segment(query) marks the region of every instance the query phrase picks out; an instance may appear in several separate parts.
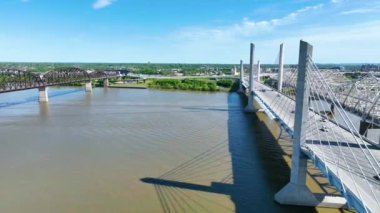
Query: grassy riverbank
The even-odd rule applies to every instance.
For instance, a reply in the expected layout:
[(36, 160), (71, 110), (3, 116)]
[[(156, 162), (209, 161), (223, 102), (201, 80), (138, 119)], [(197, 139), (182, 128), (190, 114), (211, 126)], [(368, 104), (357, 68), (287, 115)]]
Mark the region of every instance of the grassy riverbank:
[[(92, 86), (95, 87), (103, 87), (104, 85), (104, 81), (102, 80), (92, 80), (91, 83), (92, 81)], [(84, 84), (84, 82), (74, 82), (72, 83), (64, 84), (64, 86), (77, 86), (77, 87), (85, 85)], [(114, 80), (109, 80), (110, 85), (111, 84), (115, 84), (117, 82)]]
[[(215, 91), (230, 92), (238, 90), (238, 81), (235, 79), (219, 79), (211, 80), (207, 78), (195, 78), (173, 79), (168, 78), (166, 79), (152, 79), (127, 82), (129, 81), (122, 82), (110, 81), (110, 85), (114, 87), (124, 87), (128, 88), (129, 87), (138, 88), (143, 87), (155, 89), (183, 90), (198, 91), (206, 91), (217, 92)], [(92, 83), (93, 87), (103, 87), (103, 80), (93, 80)], [(84, 84), (81, 82), (74, 83), (68, 84), (65, 86), (81, 86)]]
[(154, 79), (150, 80), (146, 83), (149, 88), (164, 89), (184, 90), (201, 91), (232, 91), (236, 90), (236, 88), (235, 84), (236, 80), (232, 79), (210, 80), (206, 78), (202, 79), (196, 79), (187, 78), (183, 79)]

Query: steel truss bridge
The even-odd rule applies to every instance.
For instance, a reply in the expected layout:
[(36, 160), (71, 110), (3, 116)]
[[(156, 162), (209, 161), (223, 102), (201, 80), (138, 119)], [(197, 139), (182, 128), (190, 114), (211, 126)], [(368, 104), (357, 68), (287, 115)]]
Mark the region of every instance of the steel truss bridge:
[(70, 67), (68, 68), (59, 68), (42, 74), (25, 71), (17, 69), (0, 69), (0, 93), (10, 92), (14, 91), (30, 89), (51, 86), (61, 85), (79, 82), (88, 82), (92, 80), (105, 79), (111, 78), (120, 77), (120, 72), (116, 71), (89, 71), (83, 70), (79, 68)]
[[(380, 78), (373, 72), (361, 73), (360, 79), (352, 80), (343, 75), (344, 73), (333, 70), (320, 70), (320, 73), (329, 85), (336, 96), (340, 104), (349, 112), (355, 114), (365, 120), (380, 128)], [(291, 70), (285, 70), (284, 75), (284, 88), (294, 89), (296, 77), (296, 69)], [(330, 98), (325, 94), (318, 94), (322, 95), (328, 99)]]
[[(362, 213), (375, 213), (380, 212), (380, 150), (378, 142), (370, 140), (366, 134), (376, 128), (379, 109), (379, 97), (380, 85), (378, 79), (370, 76), (365, 77), (354, 83), (338, 82), (341, 77), (318, 69), (312, 58), (312, 46), (301, 40), (298, 69), (285, 73), (280, 64), (279, 83), (280, 87), (274, 88), (260, 82), (260, 66), (254, 67), (254, 45), (251, 43), (251, 51), (249, 77), (245, 77), (243, 62), (241, 62), (240, 91), (248, 96), (248, 104), (246, 110), (250, 112), (264, 111), (271, 119), (277, 122), (282, 129), (291, 136), (293, 141), (291, 177), (289, 183), (275, 195), (275, 200), (281, 204), (292, 205), (339, 207), (347, 204), (349, 208), (353, 208)], [(14, 69), (8, 69), (0, 70), (0, 93), (50, 86), (101, 79), (106, 79), (120, 76), (119, 72), (90, 72), (75, 68), (53, 70), (41, 75)], [(315, 196), (306, 186), (307, 166), (307, 159), (310, 159), (336, 189), (340, 191), (342, 197)], [(360, 122), (370, 124), (359, 128), (356, 121), (359, 116)], [(158, 184), (166, 185), (165, 179)], [(184, 185), (177, 183), (178, 188)]]

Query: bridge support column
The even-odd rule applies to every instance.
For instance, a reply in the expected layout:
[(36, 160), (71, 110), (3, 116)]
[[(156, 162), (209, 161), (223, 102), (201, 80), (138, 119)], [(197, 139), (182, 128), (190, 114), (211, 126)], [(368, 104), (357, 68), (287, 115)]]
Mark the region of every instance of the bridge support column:
[(42, 87), (37, 88), (39, 89), (39, 102), (42, 103), (47, 103), (48, 101), (48, 88), (44, 86)]
[(85, 85), (85, 92), (88, 93), (92, 93), (92, 82), (90, 81), (91, 82), (86, 82)]
[(278, 77), (278, 81), (277, 83), (278, 91), (280, 91), (281, 93), (283, 85), (283, 81), (284, 63), (283, 46), (283, 44), (280, 45), (279, 58), (279, 66)]
[(243, 84), (244, 78), (244, 69), (243, 60), (240, 60), (240, 77), (239, 88), (238, 92), (240, 93), (244, 93), (244, 88)]
[(307, 206), (341, 207), (345, 205), (345, 199), (338, 197), (315, 196), (306, 185), (307, 169), (307, 156), (301, 151), (301, 144), (305, 143), (308, 115), (309, 105), (308, 107), (309, 89), (306, 82), (308, 73), (307, 70), (308, 64), (311, 61), (307, 59), (312, 57), (312, 46), (304, 41), (300, 41), (300, 51), (298, 69), (297, 90), (296, 97), (295, 120), (293, 138), (293, 146), (290, 182), (275, 195), (275, 200), (281, 204)]
[(379, 144), (380, 146), (380, 137), (377, 133), (377, 129), (378, 131), (380, 128), (380, 126), (377, 125), (373, 123), (369, 122), (366, 120), (361, 120), (360, 122), (359, 129), (359, 133), (364, 136), (368, 138), (374, 142)]
[(260, 60), (258, 60), (257, 65), (257, 81), (260, 82), (261, 74), (261, 65)]
[(253, 80), (254, 64), (254, 55), (255, 45), (252, 43), (251, 42), (250, 49), (250, 65), (249, 72), (250, 70), (249, 81), (249, 86), (248, 101), (247, 105), (245, 109), (246, 112), (255, 112), (255, 109), (253, 105), (253, 99), (254, 93), (253, 84), (254, 78)]
[(109, 87), (109, 79), (107, 78), (103, 80), (103, 86), (105, 87)]

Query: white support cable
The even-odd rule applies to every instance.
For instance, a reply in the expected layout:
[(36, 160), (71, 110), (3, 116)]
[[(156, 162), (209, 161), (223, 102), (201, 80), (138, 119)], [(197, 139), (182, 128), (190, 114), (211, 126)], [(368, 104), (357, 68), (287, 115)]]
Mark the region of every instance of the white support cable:
[[(292, 111), (295, 111), (295, 102), (296, 92), (296, 88), (295, 84), (297, 77), (296, 73), (298, 72), (296, 71), (293, 72), (293, 77), (289, 79), (291, 79), (291, 81), (289, 81), (289, 88), (290, 88), (289, 92), (289, 96), (291, 100), (294, 100), (294, 108), (293, 106)], [(290, 119), (289, 117), (289, 123), (290, 121), (291, 117)], [(291, 127), (294, 127), (294, 123), (293, 126)], [(294, 82), (293, 84), (291, 83)]]
[[(365, 181), (369, 187), (377, 203), (375, 203), (379, 206), (380, 206), (379, 202), (374, 192), (373, 191), (372, 186), (368, 181), (368, 180), (359, 163), (357, 163), (359, 167), (359, 168), (363, 174)], [(375, 171), (376, 173), (374, 174), (377, 174), (377, 170), (376, 169), (368, 158), (368, 157), (364, 151), (361, 146), (356, 140), (356, 138), (351, 129), (350, 130), (351, 134), (354, 136), (355, 142), (357, 142), (358, 145), (360, 149), (363, 153), (367, 160), (371, 165), (371, 166)], [(327, 92), (331, 96), (331, 91), (328, 91), (332, 89), (327, 85)], [(320, 78), (321, 78), (320, 73), (319, 74), (318, 69), (316, 69), (317, 71), (314, 73), (317, 73), (317, 77)], [(340, 104), (338, 110), (338, 111), (341, 115), (341, 111), (339, 109), (343, 109), (341, 105)], [(336, 100), (332, 97), (334, 97), (333, 95), (330, 99), (335, 102)], [(368, 148), (367, 146), (367, 152), (368, 150), (371, 156), (372, 154)], [(349, 147), (351, 152), (352, 152), (350, 145)], [(342, 127), (341, 129), (340, 127), (341, 131), (343, 131)], [(326, 86), (326, 85), (322, 84), (324, 86)], [(354, 153), (353, 156), (355, 157)], [(320, 81), (323, 82), (323, 80)], [(343, 134), (342, 134), (343, 136), (345, 135)], [(376, 163), (376, 158), (375, 161)], [(345, 119), (344, 117), (343, 119)], [(338, 103), (339, 104), (339, 101)], [(344, 110), (343, 111), (344, 113)]]
[[(286, 112), (290, 104), (291, 103), (287, 102), (287, 94), (285, 93), (281, 93), (279, 97), (280, 102), (279, 100), (278, 103), (278, 107), (277, 111), (279, 112), (278, 114), (279, 118), (283, 117), (283, 114), (286, 114)], [(282, 120), (285, 122), (283, 118)]]
[[(288, 113), (286, 113), (291, 105), (291, 101), (285, 105), (283, 105), (285, 101), (289, 101), (286, 99), (293, 100), (289, 94), (289, 91), (283, 89), (282, 91), (277, 94), (280, 95), (276, 97), (278, 97), (275, 103), (277, 106), (275, 107), (279, 107), (283, 108), (283, 106), (285, 106), (285, 110), (280, 110), (280, 113), (278, 113), (278, 116), (281, 117), (283, 113), (284, 114), (286, 115)], [(295, 76), (295, 73), (297, 72), (293, 72), (287, 79), (287, 80), (293, 76)], [(283, 119), (284, 123), (286, 123), (286, 118)], [(291, 128), (294, 126), (290, 124), (289, 128)], [(272, 106), (274, 107), (273, 104)], [(295, 109), (295, 106), (294, 107)]]
[[(323, 106), (323, 105), (320, 100), (319, 102), (317, 102), (316, 106), (318, 113), (321, 109), (319, 108), (319, 104), (322, 108)], [(329, 145), (329, 147), (332, 153), (332, 154), (336, 155), (335, 154), (331, 146), (330, 141), (327, 136), (327, 140), (327, 141)], [(324, 118), (323, 117), (319, 115), (319, 114), (312, 111), (313, 112), (312, 114), (315, 119), (316, 116), (320, 116), (320, 118)], [(315, 99), (315, 97), (314, 93), (311, 93), (312, 97), (314, 97), (315, 101), (316, 100), (318, 99)], [(312, 84), (312, 83), (310, 83), (310, 90), (311, 90), (313, 85)], [(317, 132), (319, 133), (319, 128), (317, 128)], [(310, 78), (309, 80), (310, 82), (312, 82)], [(338, 160), (335, 161), (338, 162), (339, 162), (339, 158)], [(318, 123), (317, 121), (316, 123)], [(327, 133), (325, 134), (327, 135)]]
[[(319, 141), (319, 143), (321, 146), (321, 148), (323, 144), (321, 138), (318, 125), (318, 121), (316, 120), (317, 114), (313, 113), (312, 114), (311, 118), (312, 117), (314, 118), (314, 122), (308, 122), (314, 124), (316, 128), (312, 129), (312, 133), (314, 131), (316, 131), (318, 136), (317, 140), (312, 140), (312, 141), (313, 146), (316, 142), (314, 141)], [(325, 157), (325, 152), (321, 150), (322, 149), (317, 146), (314, 146), (311, 150), (315, 160), (316, 151), (317, 150), (320, 150), (316, 152), (322, 155), (322, 161), (325, 162), (329, 162), (332, 161)], [(328, 143), (330, 150), (334, 157), (335, 158), (333, 162), (338, 165), (337, 168), (339, 168), (339, 166), (339, 157), (337, 161), (336, 157), (335, 153), (333, 151), (329, 140), (328, 139)], [(326, 163), (324, 165), (324, 169), (327, 175), (329, 174), (329, 171)], [(342, 185), (343, 190), (345, 193), (345, 187), (346, 186)], [(316, 135), (313, 133), (310, 135), (314, 137)], [(313, 126), (309, 124), (309, 128)], [(340, 178), (339, 172), (337, 175)], [(308, 147), (307, 145), (304, 146)], [(314, 150), (315, 148), (316, 150)], [(315, 164), (315, 161), (314, 162)]]
[[(285, 84), (286, 82), (290, 85), (291, 82), (293, 82), (289, 79), (294, 79), (296, 76), (297, 71), (292, 72), (291, 70), (290, 73), (291, 71), (290, 75), (285, 76), (288, 78), (284, 79), (283, 83), (284, 82)], [(287, 72), (284, 72), (284, 74), (287, 74)]]
[(291, 78), (288, 84), (289, 84), (289, 85), (290, 90), (288, 91), (292, 92), (291, 97), (290, 95), (291, 99), (295, 100), (296, 98), (296, 89), (297, 75), (296, 75), (294, 76), (292, 77), (294, 78)]
[[(296, 105), (292, 106), (292, 101), (294, 101), (295, 100), (291, 98), (291, 90), (285, 90), (283, 89), (281, 93), (278, 93), (279, 96), (276, 96), (280, 98), (278, 98), (276, 104), (278, 104), (278, 106), (276, 107), (283, 108), (285, 107), (285, 109), (281, 110), (277, 110), (279, 111), (278, 116), (281, 117), (284, 113), (284, 117), (283, 121), (286, 125), (287, 122), (289, 128), (293, 128), (294, 126), (294, 122), (293, 125), (290, 121), (291, 117), (291, 112), (288, 116), (288, 123), (286, 115), (290, 113), (287, 113), (291, 108), (294, 112), (295, 106)], [(290, 76), (288, 76), (287, 80), (294, 77), (296, 73), (297, 72), (293, 72)], [(286, 101), (286, 105), (285, 103)]]
[[(343, 131), (343, 129), (340, 129), (343, 136), (344, 136)], [(371, 165), (371, 163), (368, 158), (367, 157), (367, 161), (369, 161), (370, 163)], [(362, 171), (363, 171), (359, 163), (358, 165), (360, 166), (361, 170)], [(364, 171), (363, 173), (363, 174), (366, 179), (366, 175), (365, 177)], [(347, 141), (347, 138), (344, 139)], [(364, 152), (364, 154), (365, 154), (365, 153)], [(354, 156), (355, 158), (355, 155)]]
[(328, 103), (329, 99), (328, 101), (325, 96), (322, 96), (319, 92), (318, 96), (323, 97), (325, 99), (325, 103)]
[(280, 101), (281, 97), (282, 96), (277, 96), (275, 97), (279, 97), (271, 101), (273, 102), (269, 103), (270, 106), (274, 106), (275, 105)]
[[(278, 108), (277, 108), (281, 102), (282, 99), (283, 101), (283, 96), (281, 94), (277, 94), (279, 95), (276, 95), (274, 100), (270, 103), (269, 104), (269, 105), (272, 109), (272, 111), (277, 111)], [(280, 113), (276, 113), (276, 115), (279, 119), (280, 116)]]
[(278, 52), (273, 64), (278, 65), (279, 64), (279, 60), (280, 52)]
[[(318, 126), (317, 122), (318, 123), (315, 118), (316, 117), (314, 113), (312, 116), (314, 118), (314, 122), (309, 122), (309, 123), (309, 127), (313, 126), (311, 125), (310, 124), (314, 124), (317, 128), (316, 127), (317, 131), (315, 132), (317, 132), (319, 140), (319, 144), (320, 144), (322, 148), (322, 141), (320, 140), (321, 136), (320, 138), (320, 132), (318, 131)], [(322, 158), (326, 163), (327, 159), (324, 152), (318, 147), (315, 148), (317, 148), (321, 151), (318, 152), (322, 154)], [(308, 83), (309, 88), (311, 88), (310, 81), (311, 80), (307, 80), (307, 85)], [(327, 174), (328, 172), (327, 165), (325, 163), (325, 168)], [(315, 151), (313, 151), (314, 157), (315, 159)], [(314, 144), (314, 140), (312, 140), (313, 145)], [(309, 118), (310, 120), (310, 117)], [(313, 136), (313, 133), (312, 134)]]
[[(334, 131), (332, 132), (333, 134), (335, 139), (338, 144), (345, 143), (346, 143), (349, 148), (350, 148), (348, 142), (340, 142), (340, 141), (336, 135)], [(322, 101), (320, 101), (321, 99), (321, 97), (326, 100), (323, 101), (327, 102), (327, 101), (324, 96), (321, 96), (321, 95), (317, 93), (318, 95), (318, 99), (321, 106), (323, 105)], [(346, 156), (341, 149), (341, 146), (338, 146), (341, 152), (342, 157), (343, 156)], [(334, 124), (330, 123), (332, 122), (328, 123), (329, 126), (330, 124), (330, 126)], [(318, 106), (320, 104), (317, 104), (318, 110), (318, 111), (320, 110)], [(321, 115), (319, 116), (322, 118), (324, 118)], [(354, 157), (355, 158), (356, 158), (355, 154)], [(333, 131), (333, 128), (329, 128), (332, 129)], [(344, 141), (346, 141), (345, 139)], [(336, 123), (336, 120), (335, 121)]]
[[(289, 113), (286, 113), (285, 112), (284, 121), (285, 122), (289, 123), (290, 128), (293, 128), (294, 126), (294, 116), (293, 117), (293, 122), (291, 122), (292, 116), (295, 112), (295, 102), (293, 103), (291, 99), (287, 98), (287, 100), (289, 103), (287, 104), (286, 111), (287, 112)], [(287, 121), (287, 117), (286, 115), (288, 114), (288, 119)], [(290, 110), (290, 114), (289, 112)], [(290, 91), (289, 92), (290, 94)]]
[[(283, 108), (284, 107), (284, 101), (287, 100), (287, 97), (280, 93), (277, 93), (279, 92), (273, 90), (272, 92), (279, 95), (280, 96), (275, 96), (275, 100), (267, 106), (270, 108), (273, 115), (278, 118), (281, 118), (281, 116), (284, 111), (279, 109), (281, 108), (279, 107)], [(293, 128), (287, 124), (286, 124), (283, 120), (279, 122), (282, 123), (281, 126), (284, 124), (286, 125), (286, 129), (289, 128)], [(285, 104), (285, 105), (288, 109), (289, 106), (289, 103)], [(259, 85), (261, 84), (257, 84), (255, 85)], [(279, 105), (282, 104), (281, 106)]]
[[(346, 154), (345, 156), (344, 152), (342, 152), (340, 145), (339, 148), (341, 151), (341, 157), (342, 155), (345, 159)], [(354, 181), (352, 176), (352, 172), (350, 171), (349, 173), (350, 176), (353, 181), (353, 183), (356, 184), (357, 183), (355, 182)], [(348, 162), (346, 160), (346, 163), (349, 169), (350, 170), (351, 170), (351, 167), (350, 167)], [(360, 193), (361, 193), (357, 188), (357, 186), (355, 185), (355, 189), (356, 188), (358, 193)], [(360, 199), (360, 200), (365, 201), (361, 198), (362, 196), (361, 194), (359, 195)], [(354, 156), (355, 160), (357, 161), (357, 159), (356, 159), (354, 154), (351, 155)], [(357, 162), (358, 166), (360, 167), (359, 162)], [(363, 171), (362, 170), (363, 175), (365, 175)], [(333, 132), (334, 134), (336, 133), (334, 132)], [(351, 150), (350, 150), (351, 152), (353, 151)], [(338, 139), (337, 141), (339, 141)]]
[[(276, 96), (277, 97), (279, 98), (276, 98), (274, 99), (267, 105), (274, 109), (277, 104), (278, 104), (281, 99), (280, 97)], [(260, 85), (259, 83), (258, 85)], [(274, 92), (273, 90), (272, 92)]]
[[(294, 91), (294, 95), (296, 92), (296, 82), (295, 84), (297, 76), (297, 71), (295, 71), (283, 82), (287, 84), (287, 88), (290, 88), (289, 92), (290, 90), (291, 92), (293, 88)], [(295, 100), (295, 96), (290, 96), (288, 97), (292, 99), (293, 100)]]
[[(347, 95), (345, 93), (346, 99), (342, 102), (344, 106), (346, 102), (348, 102), (347, 107), (352, 111), (360, 111), (362, 110), (357, 108), (357, 103), (354, 107), (351, 103), (358, 99), (358, 103), (362, 103), (361, 105), (366, 105), (364, 106), (371, 105), (371, 103), (373, 103), (376, 98), (376, 93), (380, 91), (380, 81), (374, 76), (372, 72), (366, 75), (361, 77), (357, 82), (353, 83)], [(359, 92), (360, 90), (360, 94), (356, 94)], [(364, 85), (364, 91), (363, 88), (363, 83)], [(376, 114), (373, 115), (376, 117)], [(353, 93), (352, 95), (350, 94)], [(365, 98), (362, 97), (364, 96)], [(379, 116), (378, 114), (377, 117)]]
[[(351, 128), (356, 131), (357, 137), (359, 137), (361, 140), (361, 144), (363, 144), (375, 162), (378, 167), (380, 168), (380, 166), (377, 160), (373, 155), (369, 148), (368, 148), (367, 144), (363, 139), (359, 132), (358, 132), (356, 128)], [(338, 102), (333, 94), (331, 96), (331, 88), (327, 85), (321, 84), (327, 87), (326, 89), (329, 94), (330, 92), (331, 99), (333, 102), (337, 102), (336, 106), (337, 104), (340, 108), (344, 109), (343, 108), (339, 102)], [(346, 116), (344, 117), (341, 115), (345, 122), (347, 122), (346, 119), (350, 122), (351, 126), (354, 127), (354, 125), (350, 119), (349, 120), (348, 116), (344, 110), (343, 109), (343, 114)], [(355, 139), (361, 149), (362, 150), (363, 150), (359, 143), (357, 141), (356, 136), (350, 128), (349, 128), (351, 133)], [(376, 174), (380, 174), (379, 173), (375, 167), (374, 167)], [(319, 78), (320, 73), (316, 72), (318, 75), (317, 75)], [(315, 66), (315, 64), (311, 61), (312, 62), (311, 64)], [(318, 71), (318, 69), (316, 66), (316, 70)], [(338, 111), (340, 114), (342, 113), (339, 111)], [(347, 123), (346, 125), (349, 127), (349, 126)], [(364, 151), (363, 152), (365, 155)]]
[[(358, 187), (351, 171), (352, 170), (347, 161), (344, 154), (343, 153), (341, 149), (341, 146), (337, 146), (339, 147), (339, 151), (341, 152), (341, 157), (342, 155), (346, 164), (346, 166), (349, 172), (348, 172), (356, 190), (359, 194), (359, 197), (360, 199), (363, 203), (364, 205), (364, 200), (360, 190), (359, 191), (359, 187)], [(329, 145), (329, 147), (331, 151), (334, 156), (336, 155), (332, 149), (330, 142), (330, 141), (327, 136), (327, 141)], [(339, 143), (339, 141), (334, 131), (333, 132), (334, 138), (335, 138), (337, 143)], [(337, 166), (337, 176), (340, 178), (339, 168), (341, 167)], [(356, 157), (352, 151), (348, 144), (347, 144), (350, 149), (351, 152), (355, 159), (357, 160)], [(343, 182), (341, 181), (342, 186), (345, 191), (345, 187)], [(365, 209), (366, 211), (367, 213), (367, 209)], [(320, 101), (320, 96), (319, 99)], [(319, 106), (318, 109), (319, 111)], [(329, 124), (331, 125), (330, 122)], [(359, 166), (358, 162), (357, 163)], [(323, 95), (322, 97), (324, 97)], [(330, 129), (332, 129), (331, 127)], [(348, 143), (347, 141), (346, 143)], [(323, 151), (322, 152), (323, 154)], [(326, 164), (325, 165), (326, 167)]]
[[(289, 114), (293, 114), (288, 112), (291, 108), (294, 112), (295, 108), (295, 104), (293, 105), (292, 101), (289, 97), (288, 99), (288, 94), (284, 93), (285, 95), (285, 97), (283, 97), (283, 102), (281, 102), (281, 106), (280, 107), (282, 108), (280, 116), (283, 116), (283, 120), (285, 124), (286, 122), (286, 115)], [(294, 123), (290, 123), (288, 122), (289, 127), (292, 128), (294, 127)], [(286, 101), (286, 105), (285, 103)]]
[[(328, 101), (325, 96), (321, 95), (323, 96), (320, 96), (324, 98), (326, 103), (328, 103)], [(343, 109), (341, 106), (338, 108), (339, 112), (338, 110), (339, 114), (341, 111), (340, 110), (344, 110)], [(335, 123), (339, 124), (340, 123), (336, 120), (335, 119)], [(323, 81), (319, 81), (322, 82), (319, 84), (324, 85)], [(359, 145), (361, 144), (356, 143)], [(357, 142), (356, 140), (355, 142)]]

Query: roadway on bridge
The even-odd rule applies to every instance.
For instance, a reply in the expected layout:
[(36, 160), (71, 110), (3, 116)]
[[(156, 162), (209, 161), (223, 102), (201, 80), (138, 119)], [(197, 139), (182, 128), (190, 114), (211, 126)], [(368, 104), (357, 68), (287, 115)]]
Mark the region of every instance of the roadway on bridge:
[[(307, 125), (306, 143), (303, 145), (304, 151), (309, 157), (314, 157), (323, 163), (326, 167), (328, 171), (340, 179), (341, 183), (349, 190), (369, 208), (371, 212), (380, 212), (380, 208), (376, 199), (380, 199), (380, 182), (373, 177), (377, 175), (370, 164), (374, 165), (380, 171), (374, 160), (368, 157), (370, 151), (379, 163), (380, 159), (380, 150), (368, 143), (364, 142), (358, 137), (354, 135), (330, 121), (322, 118), (323, 117), (311, 110), (309, 112), (309, 119)], [(267, 105), (275, 116), (277, 116), (285, 128), (288, 128), (292, 133), (294, 125), (294, 119), (295, 101), (292, 99), (256, 81), (254, 83), (254, 91), (258, 98)], [(270, 107), (270, 103), (279, 103), (277, 107)], [(360, 149), (359, 144), (363, 147), (366, 146), (370, 149)], [(328, 127), (323, 131), (323, 126)], [(336, 134), (331, 134), (333, 132)]]

